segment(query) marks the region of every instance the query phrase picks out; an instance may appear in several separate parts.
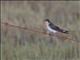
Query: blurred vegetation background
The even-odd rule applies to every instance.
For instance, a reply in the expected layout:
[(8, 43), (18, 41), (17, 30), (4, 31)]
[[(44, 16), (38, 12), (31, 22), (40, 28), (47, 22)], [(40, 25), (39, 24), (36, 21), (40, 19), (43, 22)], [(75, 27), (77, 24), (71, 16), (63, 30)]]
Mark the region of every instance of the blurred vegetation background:
[(11, 27), (1, 24), (1, 60), (80, 60), (80, 45), (78, 45), (78, 42), (80, 42), (80, 1), (1, 1), (1, 22), (7, 22), (14, 25), (25, 27), (39, 31), (44, 31), (43, 26), (43, 20), (47, 18), (48, 18), (56, 25), (60, 26), (62, 28), (69, 30), (71, 35), (72, 35), (73, 39), (75, 39), (76, 43), (72, 44), (74, 43), (68, 42), (62, 42), (64, 41), (60, 39), (53, 36), (53, 38), (49, 37), (50, 36), (45, 36), (36, 32), (33, 31), (33, 32), (21, 29)]

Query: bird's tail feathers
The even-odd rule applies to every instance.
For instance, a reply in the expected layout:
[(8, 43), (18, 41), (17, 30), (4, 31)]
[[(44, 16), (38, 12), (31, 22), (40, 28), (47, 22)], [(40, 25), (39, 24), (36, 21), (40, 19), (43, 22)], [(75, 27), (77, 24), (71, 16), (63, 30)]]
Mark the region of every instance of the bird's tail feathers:
[(69, 31), (63, 31), (63, 33), (69, 34)]

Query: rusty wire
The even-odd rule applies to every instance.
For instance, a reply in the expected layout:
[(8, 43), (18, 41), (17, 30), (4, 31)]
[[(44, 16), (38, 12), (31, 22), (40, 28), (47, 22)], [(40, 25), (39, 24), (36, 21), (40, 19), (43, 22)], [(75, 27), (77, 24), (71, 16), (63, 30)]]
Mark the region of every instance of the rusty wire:
[(14, 27), (12, 28), (17, 28), (25, 30), (34, 32), (45, 35), (49, 35), (47, 33), (43, 32), (42, 32), (35, 30), (25, 27), (18, 26), (16, 25), (10, 24), (6, 22), (2, 22), (1, 24), (4, 24), (5, 26)]
[[(12, 28), (17, 28), (29, 31), (38, 33), (43, 35), (49, 35), (47, 33), (43, 32), (42, 32), (35, 30), (25, 27), (23, 27), (11, 24), (7, 22), (2, 22), (0, 23), (6, 25), (4, 26), (14, 27)], [(48, 36), (48, 37), (49, 37), (50, 36)], [(72, 39), (72, 41), (73, 41), (73, 40)]]

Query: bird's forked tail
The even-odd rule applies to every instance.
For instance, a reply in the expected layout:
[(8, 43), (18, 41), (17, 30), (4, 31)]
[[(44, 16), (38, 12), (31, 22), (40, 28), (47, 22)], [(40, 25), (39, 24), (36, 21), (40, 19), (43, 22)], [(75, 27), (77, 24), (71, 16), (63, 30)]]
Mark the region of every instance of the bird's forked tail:
[(63, 31), (63, 33), (69, 34), (69, 31)]

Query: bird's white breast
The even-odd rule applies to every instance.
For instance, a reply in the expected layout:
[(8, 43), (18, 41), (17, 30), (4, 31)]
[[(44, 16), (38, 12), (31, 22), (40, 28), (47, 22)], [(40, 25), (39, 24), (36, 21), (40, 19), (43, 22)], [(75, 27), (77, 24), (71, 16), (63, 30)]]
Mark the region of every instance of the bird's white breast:
[(48, 24), (47, 27), (47, 28), (49, 32), (51, 32), (56, 33), (57, 31), (53, 29), (52, 30)]

